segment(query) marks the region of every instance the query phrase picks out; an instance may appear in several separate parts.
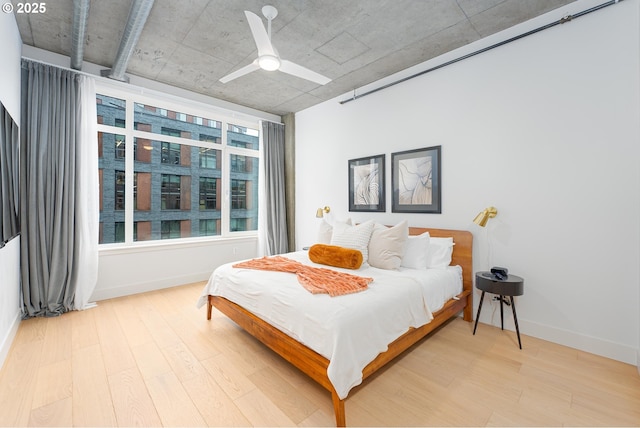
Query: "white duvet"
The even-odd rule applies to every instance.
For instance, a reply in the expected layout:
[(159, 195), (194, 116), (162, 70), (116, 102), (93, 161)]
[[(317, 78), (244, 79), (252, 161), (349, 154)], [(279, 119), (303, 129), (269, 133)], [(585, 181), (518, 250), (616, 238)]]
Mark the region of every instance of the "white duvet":
[[(213, 272), (197, 303), (198, 308), (206, 304), (208, 295), (221, 296), (239, 305), (323, 356), (329, 360), (328, 377), (340, 398), (344, 399), (352, 388), (362, 383), (362, 369), (380, 353), (386, 351), (389, 344), (412, 327), (422, 326), (433, 319), (432, 313), (440, 309), (447, 300), (461, 292), (462, 288), (461, 268), (457, 266), (440, 269), (419, 270), (402, 268), (398, 271), (383, 270), (371, 267), (363, 267), (357, 270), (331, 268), (340, 271), (375, 279), (366, 291), (334, 297), (323, 294), (311, 294), (299, 284), (295, 275), (290, 273), (232, 268), (233, 263), (222, 265)], [(282, 255), (291, 259), (316, 267), (328, 267), (310, 262), (306, 250)]]

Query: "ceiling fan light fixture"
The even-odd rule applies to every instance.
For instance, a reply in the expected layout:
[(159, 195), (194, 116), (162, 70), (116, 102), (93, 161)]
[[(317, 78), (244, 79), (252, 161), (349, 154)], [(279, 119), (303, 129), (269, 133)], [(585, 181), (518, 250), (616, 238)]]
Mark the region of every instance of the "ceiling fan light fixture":
[(244, 66), (226, 75), (218, 80), (223, 84), (252, 72), (261, 69), (267, 71), (280, 71), (293, 76), (311, 81), (320, 85), (324, 85), (331, 81), (331, 79), (295, 63), (284, 59), (280, 59), (278, 52), (271, 42), (272, 19), (278, 15), (277, 10), (274, 6), (267, 5), (262, 10), (264, 15), (268, 20), (266, 29), (261, 18), (253, 12), (246, 10), (244, 12), (257, 48), (258, 56), (252, 63)]
[(268, 71), (274, 71), (279, 69), (280, 65), (280, 61), (278, 57), (271, 55), (263, 55), (258, 58), (258, 63), (261, 69)]

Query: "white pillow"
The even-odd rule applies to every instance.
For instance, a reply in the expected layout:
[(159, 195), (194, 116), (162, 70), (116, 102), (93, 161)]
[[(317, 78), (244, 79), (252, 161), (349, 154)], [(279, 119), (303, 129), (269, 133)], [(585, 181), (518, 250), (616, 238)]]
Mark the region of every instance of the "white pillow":
[(359, 250), (362, 254), (363, 258), (363, 265), (368, 263), (368, 247), (374, 225), (374, 221), (370, 220), (369, 221), (353, 226), (343, 222), (335, 222), (333, 229), (333, 233), (330, 244), (347, 248)]
[(333, 227), (328, 223), (323, 218), (318, 229), (317, 243), (324, 244), (328, 244), (330, 243), (333, 231)]
[(430, 237), (428, 265), (429, 268), (444, 268), (450, 265), (452, 256), (454, 242), (452, 237), (440, 238)]
[[(316, 243), (325, 244), (330, 244), (333, 232), (333, 226), (330, 224), (323, 218), (319, 226), (318, 230), (317, 241)], [(348, 225), (352, 224), (350, 217), (346, 221), (336, 221), (336, 223), (343, 223)]]
[(430, 236), (428, 231), (422, 234), (415, 236), (408, 236), (405, 246), (404, 253), (401, 264), (402, 267), (417, 269), (427, 269), (429, 266), (429, 254)]
[(401, 264), (408, 235), (408, 225), (407, 221), (403, 221), (392, 227), (387, 227), (378, 223), (375, 224), (368, 247), (368, 261), (370, 266), (383, 269), (398, 269)]

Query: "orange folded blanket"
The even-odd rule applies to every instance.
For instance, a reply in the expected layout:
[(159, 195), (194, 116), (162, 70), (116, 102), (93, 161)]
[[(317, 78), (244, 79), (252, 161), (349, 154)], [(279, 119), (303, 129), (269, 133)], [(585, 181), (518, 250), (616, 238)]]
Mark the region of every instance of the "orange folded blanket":
[(333, 297), (362, 291), (368, 289), (368, 284), (372, 282), (373, 278), (358, 276), (329, 269), (309, 266), (282, 256), (275, 256), (249, 260), (232, 265), (235, 268), (243, 268), (272, 271), (295, 273), (299, 282), (305, 289), (314, 294), (325, 293)]
[(310, 248), (308, 253), (310, 260), (316, 263), (337, 267), (351, 269), (357, 269), (362, 265), (363, 259), (362, 253), (358, 250), (333, 245), (315, 244)]

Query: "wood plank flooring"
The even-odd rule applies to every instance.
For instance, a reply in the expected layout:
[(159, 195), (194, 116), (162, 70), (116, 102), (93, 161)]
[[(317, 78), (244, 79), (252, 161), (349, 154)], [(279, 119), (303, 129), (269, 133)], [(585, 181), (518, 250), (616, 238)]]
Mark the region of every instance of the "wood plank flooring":
[[(194, 305), (205, 283), (199, 283), (105, 301), (96, 308), (52, 318), (23, 320), (0, 375), (0, 426), (333, 426), (334, 419), (330, 394), (258, 342), (214, 309), (212, 321), (206, 321), (206, 308), (196, 309)], [(346, 402), (347, 425), (354, 426), (640, 426), (640, 377), (636, 367), (523, 335), (523, 350), (518, 349), (515, 333), (480, 324), (474, 337), (471, 324), (457, 318), (429, 336), (361, 386), (353, 390)]]

